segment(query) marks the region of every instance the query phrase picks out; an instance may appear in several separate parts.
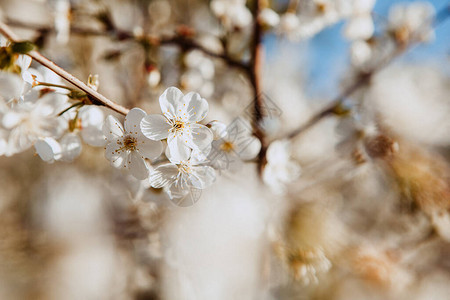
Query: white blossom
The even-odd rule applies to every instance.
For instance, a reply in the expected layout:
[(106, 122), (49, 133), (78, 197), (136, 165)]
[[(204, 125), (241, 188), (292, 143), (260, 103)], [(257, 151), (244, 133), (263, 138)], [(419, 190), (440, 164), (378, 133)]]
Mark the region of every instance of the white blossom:
[(216, 179), (215, 171), (212, 167), (204, 165), (200, 165), (196, 159), (191, 158), (187, 160), (181, 161), (170, 158), (171, 162), (169, 163), (158, 166), (155, 170), (151, 172), (149, 179), (150, 185), (155, 188), (166, 188), (171, 198), (176, 198), (193, 188), (198, 189), (204, 189), (210, 186)]
[(389, 30), (393, 33), (396, 40), (401, 43), (408, 43), (412, 38), (421, 40), (422, 41), (428, 41), (433, 38), (432, 18), (435, 12), (433, 6), (427, 2), (415, 2), (411, 3), (401, 3), (393, 5), (389, 12), (388, 22), (389, 20)]
[(148, 177), (149, 171), (144, 158), (153, 159), (159, 156), (162, 152), (162, 143), (148, 139), (142, 133), (140, 129), (140, 122), (147, 115), (144, 111), (138, 108), (133, 108), (127, 115), (125, 119), (125, 127), (114, 117), (110, 115), (107, 117), (103, 126), (103, 132), (106, 137), (108, 143), (106, 147), (105, 157), (111, 162), (111, 165), (117, 168), (127, 168), (135, 178), (142, 180)]
[(208, 112), (208, 102), (197, 93), (191, 92), (185, 95), (178, 89), (174, 87), (170, 87), (163, 93), (159, 99), (160, 104), (163, 115), (159, 115), (153, 114), (145, 116), (142, 120), (141, 125), (142, 132), (148, 139), (157, 140), (167, 139), (169, 150), (174, 159), (181, 161), (187, 160), (190, 155), (191, 149), (202, 151), (209, 147), (213, 138), (212, 132), (205, 126), (198, 123), (204, 119)]
[(213, 0), (210, 4), (211, 9), (216, 16), (220, 19), (224, 26), (228, 29), (233, 29), (234, 26), (240, 28), (248, 26), (252, 20), (252, 15), (250, 11), (246, 6), (246, 0)]
[(41, 138), (49, 137), (58, 138), (64, 131), (65, 125), (62, 119), (57, 116), (59, 107), (61, 106), (61, 99), (52, 94), (47, 94), (40, 98), (37, 91), (30, 91), (24, 101), (18, 102), (11, 108), (4, 112), (1, 116), (2, 125), (8, 132), (8, 148), (5, 154), (9, 156), (26, 150), (32, 146), (34, 142)]
[(266, 8), (262, 9), (258, 17), (259, 21), (264, 25), (270, 27), (274, 27), (278, 25), (280, 21), (280, 16), (273, 10), (269, 8)]
[(263, 174), (263, 181), (271, 188), (273, 192), (281, 194), (286, 191), (286, 184), (290, 183), (295, 180), (300, 176), (301, 170), (299, 164), (292, 160), (290, 152), (290, 142), (286, 140), (273, 141), (267, 150), (266, 156), (267, 160), (267, 164), (264, 169)]

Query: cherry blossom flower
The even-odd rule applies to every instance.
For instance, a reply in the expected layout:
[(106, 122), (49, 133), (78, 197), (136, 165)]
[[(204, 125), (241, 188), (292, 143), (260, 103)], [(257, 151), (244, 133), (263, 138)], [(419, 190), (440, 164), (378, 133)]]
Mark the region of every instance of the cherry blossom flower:
[(268, 27), (274, 27), (278, 25), (280, 21), (280, 18), (278, 14), (273, 10), (269, 8), (265, 8), (263, 9), (262, 9), (258, 17), (258, 20), (264, 25)]
[(413, 37), (427, 42), (433, 38), (432, 19), (435, 13), (433, 6), (427, 2), (413, 2), (415, 3), (401, 4), (403, 3), (393, 5), (389, 12), (389, 29), (395, 37), (396, 41), (402, 44), (408, 43)]
[(200, 162), (193, 158), (183, 161), (175, 160), (171, 157), (168, 158), (172, 162), (158, 166), (155, 170), (151, 172), (149, 179), (150, 185), (155, 188), (165, 188), (171, 199), (184, 197), (192, 188), (201, 190), (210, 186), (215, 180), (216, 176), (215, 171), (212, 167), (204, 165), (200, 165)]
[(261, 148), (261, 143), (257, 138), (253, 136), (250, 127), (248, 127), (239, 119), (236, 120), (228, 126), (216, 121), (210, 125), (215, 137), (216, 137), (212, 144), (212, 149), (208, 157), (209, 162), (215, 169), (228, 169), (232, 171), (238, 169), (244, 160), (250, 160), (255, 158), (258, 154)]
[(106, 137), (108, 143), (106, 147), (105, 157), (111, 162), (111, 165), (117, 168), (127, 168), (134, 177), (140, 180), (147, 179), (149, 171), (144, 158), (153, 159), (159, 156), (162, 152), (163, 147), (161, 142), (153, 141), (142, 135), (140, 128), (140, 122), (147, 115), (144, 111), (138, 108), (133, 108), (127, 115), (125, 119), (125, 127), (114, 117), (110, 115), (107, 117), (103, 126), (103, 132)]
[(344, 36), (350, 40), (365, 40), (369, 38), (373, 35), (374, 31), (374, 25), (373, 20), (371, 14), (375, 1), (373, 0), (361, 0), (359, 1), (355, 1), (353, 7), (353, 12), (351, 16), (344, 29)]
[(279, 140), (281, 141), (276, 141), (270, 144), (266, 154), (267, 162), (263, 172), (263, 181), (271, 188), (274, 193), (281, 194), (285, 193), (287, 184), (295, 180), (300, 176), (301, 170), (300, 165), (291, 159), (290, 152), (290, 142), (287, 140)]
[(191, 92), (185, 95), (178, 89), (174, 87), (170, 87), (163, 93), (159, 99), (160, 104), (163, 115), (150, 114), (144, 117), (141, 123), (141, 128), (143, 135), (152, 140), (158, 140), (167, 139), (169, 150), (174, 159), (184, 161), (188, 159), (192, 149), (202, 151), (209, 147), (212, 141), (213, 137), (212, 131), (205, 126), (198, 123), (205, 118), (208, 112), (208, 102), (197, 93)]
[(31, 147), (39, 138), (52, 137), (56, 138), (60, 137), (64, 130), (65, 125), (62, 119), (58, 118), (57, 114), (61, 105), (61, 99), (52, 94), (47, 94), (40, 98), (38, 91), (31, 91), (26, 96), (23, 102), (18, 102), (12, 107), (5, 111), (1, 116), (2, 125), (8, 132), (8, 148), (5, 154), (8, 156), (24, 151)]

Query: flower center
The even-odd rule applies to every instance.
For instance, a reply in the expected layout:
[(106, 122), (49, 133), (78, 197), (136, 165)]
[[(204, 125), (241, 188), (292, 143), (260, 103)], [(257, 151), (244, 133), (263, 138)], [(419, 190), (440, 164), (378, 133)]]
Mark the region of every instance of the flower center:
[(176, 119), (171, 119), (173, 120), (168, 120), (169, 124), (172, 126), (169, 131), (173, 133), (175, 133), (182, 132), (184, 129), (186, 124), (182, 120)]
[(187, 163), (181, 163), (178, 167), (179, 172), (182, 173), (189, 173), (191, 172), (190, 165)]
[(126, 136), (123, 140), (124, 149), (127, 150), (135, 151), (137, 147), (137, 139), (133, 137), (129, 136)]
[(230, 151), (234, 150), (234, 144), (232, 142), (226, 141), (220, 146), (220, 149), (225, 152), (232, 152)]

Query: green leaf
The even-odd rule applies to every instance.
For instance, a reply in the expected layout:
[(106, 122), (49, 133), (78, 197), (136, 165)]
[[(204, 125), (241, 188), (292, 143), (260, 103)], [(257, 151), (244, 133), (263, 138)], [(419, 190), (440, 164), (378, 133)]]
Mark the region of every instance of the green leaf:
[(22, 41), (24, 42), (20, 42), (12, 43), (10, 47), (13, 52), (15, 53), (22, 54), (26, 54), (31, 51), (35, 48), (34, 44), (28, 41)]

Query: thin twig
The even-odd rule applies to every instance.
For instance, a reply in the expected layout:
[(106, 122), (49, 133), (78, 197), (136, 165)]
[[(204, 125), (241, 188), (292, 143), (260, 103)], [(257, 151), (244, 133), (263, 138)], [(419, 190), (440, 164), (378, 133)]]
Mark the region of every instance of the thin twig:
[(258, 17), (261, 9), (261, 0), (255, 0), (253, 10), (254, 21), (253, 34), (253, 41), (251, 51), (251, 59), (249, 68), (246, 70), (253, 88), (254, 102), (254, 112), (253, 127), (254, 135), (261, 141), (261, 149), (258, 155), (258, 172), (261, 174), (267, 162), (266, 157), (267, 143), (265, 134), (261, 127), (264, 116), (264, 102), (261, 83), (262, 79), (263, 55), (262, 32), (262, 27)]
[[(81, 90), (86, 93), (93, 104), (105, 106), (121, 114), (126, 115), (130, 111), (126, 108), (110, 100), (101, 94), (94, 90), (88, 86), (83, 82), (51, 61), (35, 50), (30, 51), (26, 54), (39, 63), (53, 71), (67, 81)], [(15, 35), (5, 23), (0, 22), (0, 33), (13, 42), (18, 42), (20, 41), (19, 37)]]

